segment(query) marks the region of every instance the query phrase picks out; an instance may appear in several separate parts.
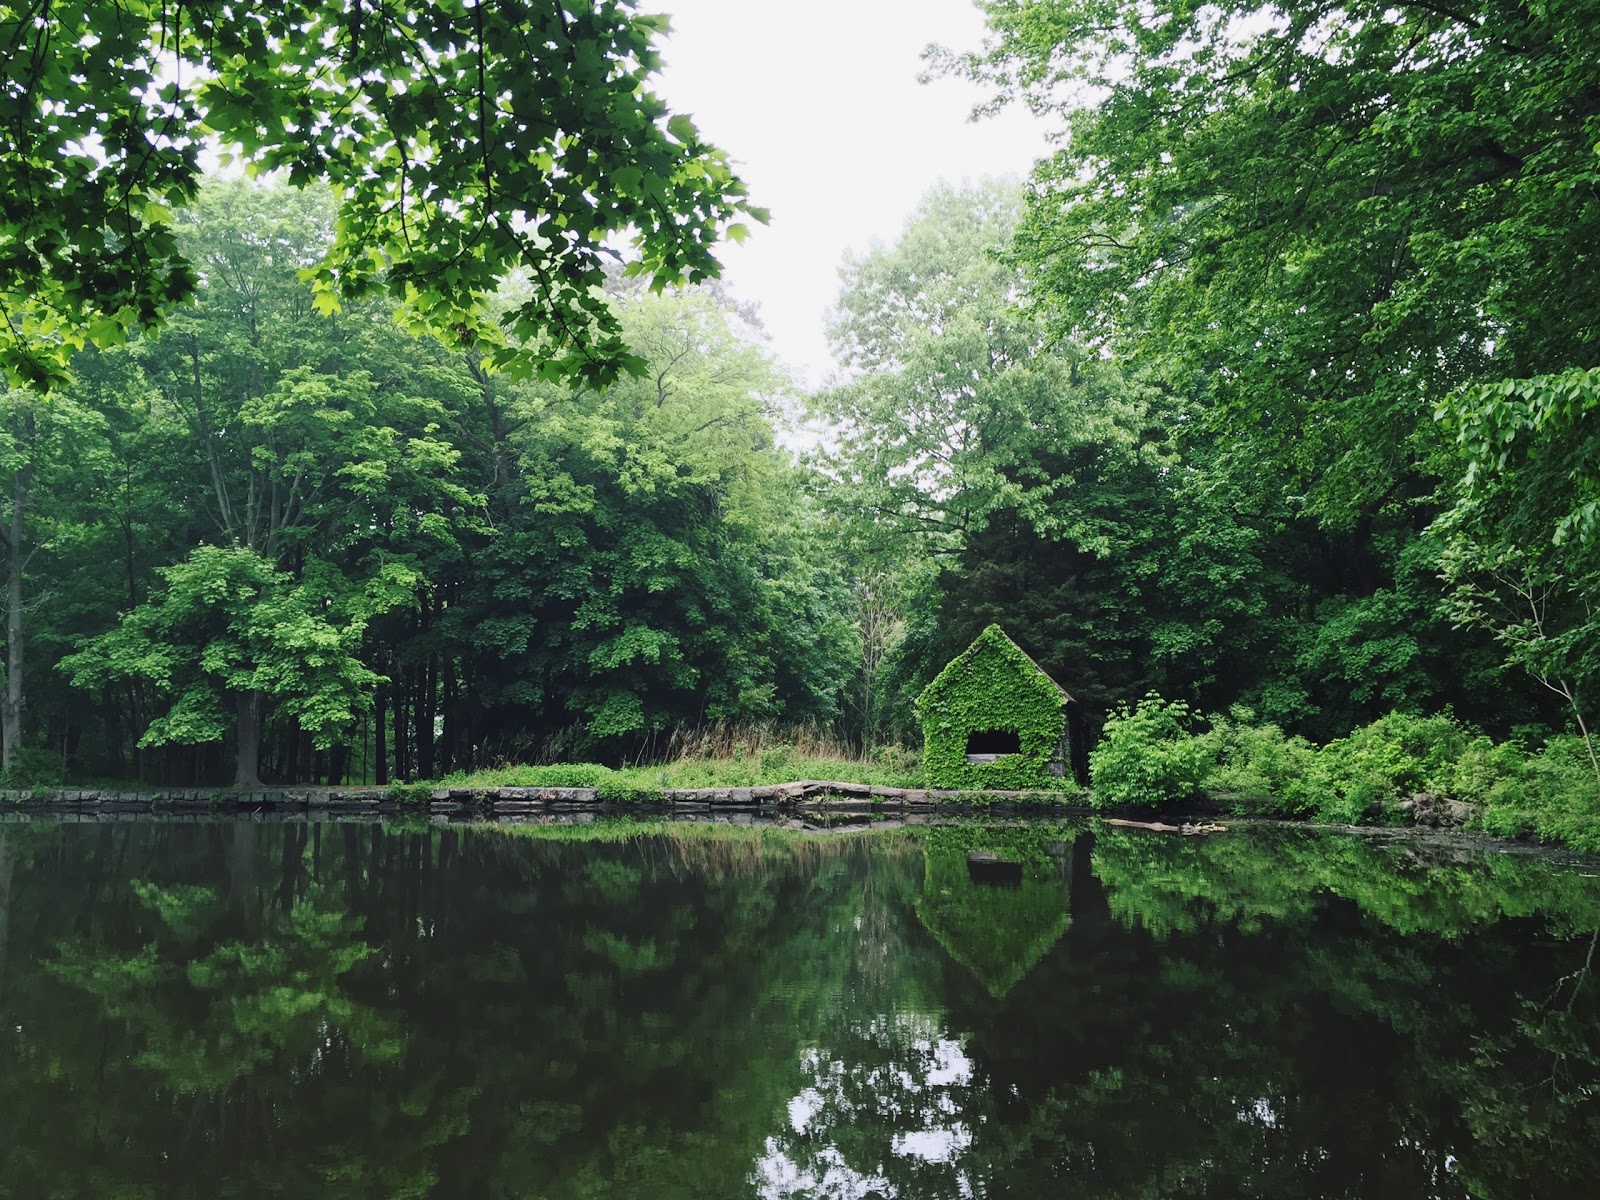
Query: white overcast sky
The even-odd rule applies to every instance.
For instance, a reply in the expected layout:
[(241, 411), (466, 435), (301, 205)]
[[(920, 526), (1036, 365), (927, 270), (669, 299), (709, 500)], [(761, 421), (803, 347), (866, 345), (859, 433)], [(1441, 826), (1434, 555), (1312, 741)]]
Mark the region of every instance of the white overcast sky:
[(973, 125), (967, 115), (986, 94), (972, 83), (946, 78), (919, 85), (923, 49), (932, 41), (963, 51), (980, 45), (984, 21), (969, 0), (814, 0), (799, 4), (774, 0), (657, 0), (656, 7), (671, 14), (673, 32), (662, 48), (665, 65), (656, 87), (674, 111), (692, 115), (703, 136), (726, 151), (749, 186), (752, 202), (773, 210), (770, 226), (754, 226), (745, 245), (723, 247), (724, 277), (738, 298), (758, 303), (775, 350), (803, 384), (820, 385), (831, 367), (823, 328), (844, 253), (895, 239), (920, 197), (942, 178), (953, 183), (995, 175), (1023, 176), (1047, 147), (1043, 127), (1019, 106)]

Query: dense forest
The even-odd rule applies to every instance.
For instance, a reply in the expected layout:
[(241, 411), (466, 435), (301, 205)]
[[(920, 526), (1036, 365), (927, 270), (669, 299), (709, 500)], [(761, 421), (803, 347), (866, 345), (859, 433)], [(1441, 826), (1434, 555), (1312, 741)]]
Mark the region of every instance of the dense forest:
[[(210, 179), (157, 221), (161, 250), (192, 274), (156, 324), (122, 303), (116, 326), (30, 356), (10, 311), (0, 465), (6, 575), (4, 758), (13, 782), (113, 776), (171, 783), (417, 779), (509, 760), (632, 760), (664, 753), (677, 733), (719, 722), (812, 725), (860, 748), (916, 740), (910, 699), (988, 623), (998, 622), (1080, 701), (1092, 725), (1151, 691), (1326, 742), (1389, 712), (1446, 713), (1501, 738), (1590, 727), (1600, 680), (1600, 68), (1584, 50), (1600, 7), (1343, 3), (1144, 8), (1101, 0), (989, 1), (986, 49), (934, 62), (1059, 119), (1065, 137), (1028, 180), (936, 189), (893, 241), (845, 262), (830, 331), (837, 369), (826, 386), (803, 395), (764, 346), (759, 315), (693, 271), (584, 266), (564, 292), (508, 252), (473, 316), (511, 341), (476, 337), (449, 306), (420, 307), (413, 287), (350, 286), (351, 200), (284, 158), (258, 158), (287, 175)], [(558, 313), (580, 313), (600, 340), (572, 346)]]

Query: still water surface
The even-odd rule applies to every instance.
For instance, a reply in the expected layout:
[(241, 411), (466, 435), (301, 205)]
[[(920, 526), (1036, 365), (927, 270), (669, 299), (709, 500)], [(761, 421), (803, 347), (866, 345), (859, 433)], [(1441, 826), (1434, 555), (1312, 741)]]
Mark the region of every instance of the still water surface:
[[(152, 823), (0, 826), (0, 1197), (448, 1197), (452, 1198), (951, 1197), (1592, 1197), (1600, 1193), (1600, 882), (1593, 867), (1422, 843), (1371, 845), (1347, 836), (1270, 828), (1194, 838), (1066, 824), (953, 828), (823, 837), (699, 826), (545, 829)], [(1020, 862), (1016, 873), (968, 865), (975, 849)]]

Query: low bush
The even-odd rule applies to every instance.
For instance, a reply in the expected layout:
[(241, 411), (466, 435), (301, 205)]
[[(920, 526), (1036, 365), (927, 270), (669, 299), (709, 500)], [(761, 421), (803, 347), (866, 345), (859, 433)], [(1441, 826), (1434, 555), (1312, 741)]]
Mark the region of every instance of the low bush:
[(1109, 715), (1100, 741), (1089, 756), (1093, 807), (1156, 806), (1198, 797), (1209, 766), (1207, 741), (1191, 732), (1195, 717), (1184, 701), (1167, 701), (1152, 692), (1131, 708), (1123, 703)]
[(0, 786), (8, 789), (43, 788), (60, 787), (64, 782), (66, 773), (61, 757), (56, 753), (35, 747), (22, 746), (16, 752), (13, 763), (9, 770), (0, 775)]
[(1239, 707), (1205, 725), (1186, 705), (1151, 694), (1133, 707), (1114, 710), (1090, 759), (1096, 808), (1159, 806), (1191, 800), (1204, 793), (1240, 814), (1305, 817), (1352, 825), (1397, 817), (1400, 802), (1423, 791), (1479, 805), (1482, 830), (1503, 837), (1534, 836), (1600, 854), (1600, 786), (1581, 737), (1560, 734), (1528, 749), (1516, 742), (1499, 743), (1449, 717), (1391, 713), (1320, 748), (1271, 724), (1255, 725), (1253, 712)]
[(1486, 754), (1474, 743), (1465, 759), (1476, 749), (1480, 760), (1473, 762), (1469, 782), (1481, 786), (1487, 778), (1482, 825), (1485, 831), (1504, 837), (1535, 836), (1543, 840), (1561, 842), (1587, 853), (1600, 853), (1600, 786), (1581, 737), (1557, 734), (1535, 752), (1527, 755), (1513, 747), (1498, 748)]
[(1214, 719), (1210, 730), (1200, 736), (1209, 766), (1202, 781), (1204, 789), (1241, 814), (1305, 815), (1317, 809), (1314, 783), (1317, 749), (1300, 736), (1286, 736), (1276, 724), (1255, 725), (1253, 711), (1236, 705), (1227, 716)]
[(1384, 815), (1399, 801), (1421, 791), (1446, 791), (1455, 763), (1470, 739), (1466, 731), (1448, 716), (1423, 717), (1395, 712), (1328, 744), (1319, 751), (1313, 781), (1318, 789), (1315, 810), (1323, 820), (1354, 824)]

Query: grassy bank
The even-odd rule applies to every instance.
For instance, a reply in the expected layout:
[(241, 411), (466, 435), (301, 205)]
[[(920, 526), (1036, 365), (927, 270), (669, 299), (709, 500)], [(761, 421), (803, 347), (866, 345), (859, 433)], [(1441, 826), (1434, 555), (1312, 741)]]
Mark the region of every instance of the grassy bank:
[(548, 787), (596, 787), (603, 798), (632, 799), (669, 789), (727, 788), (781, 784), (810, 779), (904, 788), (926, 787), (918, 754), (896, 747), (883, 748), (867, 757), (804, 750), (790, 745), (774, 745), (748, 752), (737, 746), (726, 756), (685, 756), (663, 764), (614, 768), (593, 764), (513, 765), (448, 775), (432, 786), (492, 787), (499, 786)]
[(1568, 734), (1499, 742), (1447, 716), (1420, 717), (1395, 712), (1321, 747), (1272, 726), (1255, 723), (1248, 712), (1236, 709), (1228, 717), (1201, 718), (1185, 705), (1152, 696), (1113, 715), (1091, 757), (1095, 807), (1166, 807), (1208, 798), (1239, 814), (1301, 818), (1348, 824), (1405, 822), (1420, 811), (1445, 812), (1451, 820), (1499, 837), (1534, 837), (1600, 853), (1600, 785), (1581, 737)]

